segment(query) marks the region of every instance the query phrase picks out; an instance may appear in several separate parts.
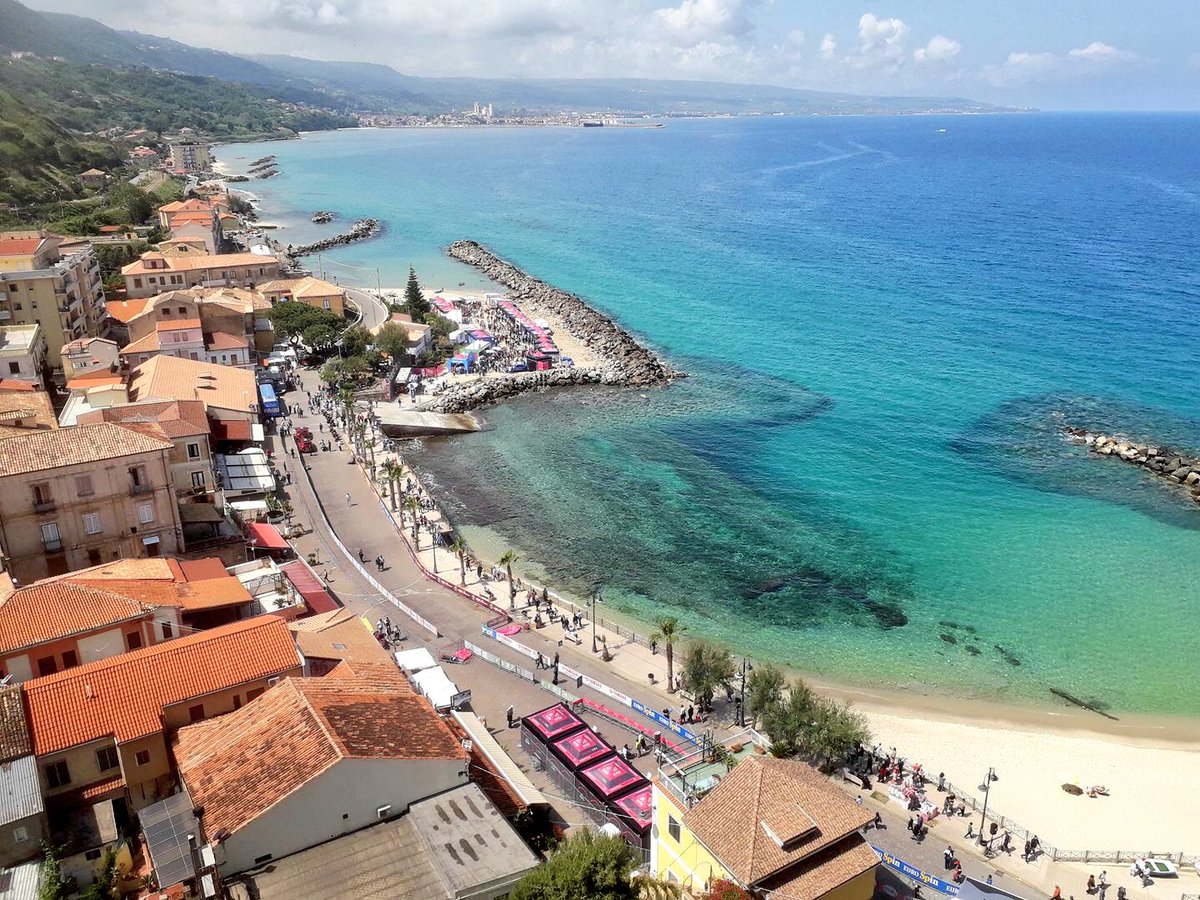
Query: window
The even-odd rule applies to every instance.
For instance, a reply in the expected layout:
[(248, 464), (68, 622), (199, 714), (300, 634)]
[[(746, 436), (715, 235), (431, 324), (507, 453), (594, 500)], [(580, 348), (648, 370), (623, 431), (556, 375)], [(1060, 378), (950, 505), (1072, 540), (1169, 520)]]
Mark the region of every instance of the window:
[(187, 454), (189, 459), (196, 459), (200, 457), (200, 447), (199, 443), (189, 443), (187, 446)]
[(83, 515), (82, 518), (85, 532), (90, 535), (100, 534), (103, 530), (101, 519), (99, 514), (92, 513)]
[(141, 633), (138, 631), (134, 631), (126, 634), (126, 639), (127, 649), (131, 651), (139, 649), (143, 646)]
[(170, 622), (162, 622), (161, 627), (162, 635), (164, 640), (170, 640), (173, 636), (173, 624)]
[(48, 786), (52, 789), (68, 785), (72, 782), (68, 766), (66, 760), (60, 760), (43, 766)]
[(37, 662), (40, 677), (53, 674), (57, 672), (57, 663), (54, 656), (39, 658)]
[(323, 299), (323, 307), (326, 311), (331, 309), (331, 303), (329, 299)]
[(672, 816), (668, 814), (668, 832), (672, 840), (678, 843), (681, 841), (681, 830), (680, 823)]
[(16, 826), (12, 832), (12, 836), (14, 843), (23, 843), (29, 839), (28, 831), (26, 826)]
[(137, 750), (135, 756), (135, 762), (138, 767), (149, 765), (151, 757), (149, 750)]
[(188, 713), (190, 722), (195, 723), (203, 720), (205, 716), (205, 713), (203, 704), (198, 704), (193, 706), (189, 707)]
[(233, 698), (233, 705), (235, 711), (241, 708), (242, 704), (241, 696), (239, 694), (235, 694)]
[(94, 495), (94, 489), (92, 480), (90, 475), (77, 475), (75, 480), (76, 486), (76, 494), (81, 497), (90, 496)]
[(53, 496), (48, 483), (39, 483), (32, 485), (34, 504), (38, 506), (48, 505), (53, 503)]
[(191, 473), (191, 479), (193, 488), (205, 488), (205, 475), (203, 471), (196, 471)]
[(88, 861), (95, 861), (101, 858), (102, 854), (100, 847), (85, 851), (84, 857)]
[(273, 854), (266, 854), (255, 858), (254, 863), (256, 866), (265, 863), (269, 861), (273, 858)]
[(47, 552), (54, 552), (61, 549), (61, 540), (57, 523), (52, 522), (42, 524), (41, 528), (43, 543)]
[(132, 483), (135, 487), (142, 485), (144, 478), (144, 473), (141, 467), (132, 467), (128, 470), (130, 475)]
[(140, 524), (149, 524), (154, 522), (155, 516), (153, 503), (140, 503), (138, 506), (138, 519)]
[(9, 362), (9, 370), (10, 374), (20, 374), (20, 362)]
[(142, 288), (143, 284), (141, 278), (133, 278), (135, 289)]
[(256, 688), (247, 692), (247, 702), (251, 701), (255, 699), (263, 694), (266, 688)]
[(187, 311), (186, 307), (181, 306), (177, 308), (180, 315), (186, 315)]
[(114, 747), (107, 747), (101, 749), (96, 752), (97, 765), (100, 772), (106, 772), (119, 767), (119, 760), (117, 752)]
[(65, 650), (62, 655), (62, 662), (64, 670), (78, 666), (78, 658), (75, 650)]
[(90, 566), (96, 566), (101, 564), (102, 560), (101, 551), (97, 548), (87, 548), (88, 564)]

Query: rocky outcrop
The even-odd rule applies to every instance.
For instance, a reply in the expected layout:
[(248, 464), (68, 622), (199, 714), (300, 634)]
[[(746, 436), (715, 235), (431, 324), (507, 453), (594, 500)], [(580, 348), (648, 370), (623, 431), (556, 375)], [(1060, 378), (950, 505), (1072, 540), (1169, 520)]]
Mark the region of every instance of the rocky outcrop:
[(322, 224), (331, 222), (334, 218), (334, 213), (330, 211), (321, 210), (316, 212), (312, 215), (311, 220), (313, 223)]
[[(449, 256), (475, 267), (492, 280), (506, 287), (512, 299), (533, 317), (552, 316), (558, 319), (566, 329), (602, 359), (602, 365), (585, 373), (598, 375), (598, 383), (631, 386), (663, 385), (685, 374), (673, 370), (653, 352), (641, 346), (635, 338), (606, 316), (592, 308), (578, 296), (561, 290), (533, 277), (472, 241), (462, 240), (450, 245)], [(560, 370), (551, 370), (556, 376)]]
[(528, 391), (544, 388), (606, 383), (601, 371), (577, 368), (562, 368), (539, 372), (514, 373), (502, 376), (461, 382), (420, 406), (422, 410), (445, 413), (460, 413), (483, 407)]
[(1124, 462), (1138, 466), (1168, 484), (1187, 491), (1195, 502), (1200, 503), (1200, 458), (1172, 448), (1136, 443), (1120, 436), (1089, 432), (1085, 429), (1068, 427), (1063, 432), (1074, 441), (1084, 445), (1094, 454), (1116, 458)]
[(379, 220), (372, 218), (355, 221), (349, 231), (314, 243), (296, 247), (288, 246), (287, 255), (293, 259), (321, 252), (336, 247), (372, 238), (380, 233), (382, 229), (382, 224)]

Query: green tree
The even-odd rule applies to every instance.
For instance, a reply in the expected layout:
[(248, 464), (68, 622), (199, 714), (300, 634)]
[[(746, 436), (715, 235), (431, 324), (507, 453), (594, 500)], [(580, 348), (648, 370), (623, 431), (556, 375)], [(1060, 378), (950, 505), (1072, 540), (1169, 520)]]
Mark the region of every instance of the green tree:
[(410, 270), (404, 294), (404, 311), (411, 316), (414, 322), (422, 322), (426, 314), (431, 312), (432, 308), (430, 302), (424, 297), (414, 269), (410, 265)]
[(64, 876), (58, 854), (58, 849), (43, 841), (42, 846), (43, 862), (40, 883), (38, 891), (38, 900), (63, 900), (72, 893), (72, 887), (71, 880)]
[(516, 552), (510, 549), (505, 552), (498, 560), (498, 564), (504, 567), (507, 575), (510, 598), (510, 609), (515, 609), (516, 586), (514, 581), (512, 567), (518, 558)]
[(622, 838), (597, 835), (590, 831), (583, 831), (560, 843), (547, 862), (528, 873), (515, 887), (511, 896), (513, 900), (634, 900), (638, 892), (629, 875), (638, 866), (627, 843)]
[(467, 544), (461, 535), (456, 534), (448, 547), (455, 555), (458, 559), (460, 564), (460, 585), (465, 587), (466, 579), (466, 562)]
[(366, 362), (357, 356), (345, 359), (335, 358), (326, 363), (321, 369), (320, 378), (326, 383), (336, 387), (355, 387), (370, 370)]
[(372, 335), (365, 327), (355, 325), (348, 328), (342, 333), (340, 340), (341, 349), (347, 357), (364, 357), (373, 341)]
[(842, 759), (859, 743), (870, 743), (870, 732), (864, 717), (852, 709), (848, 703), (839, 702), (830, 698), (820, 698), (815, 705), (812, 718), (802, 737), (803, 749), (823, 767)]
[(326, 353), (330, 351), (337, 339), (337, 332), (326, 324), (314, 324), (304, 329), (301, 335), (304, 344), (317, 353)]
[(711, 703), (716, 688), (729, 683), (737, 670), (728, 648), (705, 641), (696, 641), (689, 645), (685, 651), (681, 667), (685, 683), (690, 691), (700, 702), (703, 707), (711, 708)]
[(769, 664), (763, 664), (756, 667), (749, 675), (746, 684), (747, 706), (756, 728), (759, 718), (770, 708), (782, 702), (785, 677), (779, 669)]
[(268, 316), (280, 337), (293, 343), (309, 328), (318, 325), (326, 326), (335, 331), (339, 331), (344, 324), (344, 320), (336, 314), (301, 302), (284, 300), (277, 303), (268, 311)]
[(399, 324), (392, 322), (388, 322), (381, 327), (375, 337), (375, 345), (377, 349), (386, 354), (394, 361), (407, 362), (409, 357), (407, 330)]
[(805, 682), (797, 678), (790, 683), (786, 697), (780, 702), (766, 708), (762, 715), (763, 728), (773, 742), (772, 752), (780, 756), (791, 756), (801, 748), (804, 734), (810, 728), (818, 699)]
[(390, 505), (393, 512), (397, 512), (397, 484), (403, 473), (403, 469), (400, 463), (389, 457), (382, 465), (381, 469), (384, 476), (387, 481), (390, 493)]
[(676, 616), (663, 616), (656, 621), (656, 630), (651, 636), (651, 642), (663, 644), (666, 658), (667, 669), (668, 693), (673, 693), (675, 689), (674, 670), (674, 645), (685, 630)]
[(89, 884), (82, 895), (83, 900), (116, 900), (119, 896), (117, 886), (116, 853), (111, 847), (105, 850), (93, 881)]
[(408, 512), (411, 518), (411, 532), (414, 544), (414, 549), (419, 549), (419, 523), (418, 519), (421, 507), (420, 501), (414, 496), (410, 496), (405, 498), (403, 505), (405, 511)]

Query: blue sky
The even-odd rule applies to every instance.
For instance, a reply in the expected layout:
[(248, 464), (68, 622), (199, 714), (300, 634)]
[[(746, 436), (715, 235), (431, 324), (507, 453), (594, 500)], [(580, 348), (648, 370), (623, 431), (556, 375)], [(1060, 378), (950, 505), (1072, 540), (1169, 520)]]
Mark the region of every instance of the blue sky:
[(885, 4), (822, 0), (437, 0), (208, 0), (200, 5), (188, 0), (30, 0), (33, 7), (92, 16), (108, 24), (241, 53), (290, 53), (316, 58), (382, 62), (410, 74), (553, 77), (628, 76), (760, 82), (796, 87), (861, 93), (958, 95), (1010, 105), (1057, 109), (1200, 109), (1200, 0), (1040, 0), (992, 0), (986, 3), (943, 0), (899, 0)]

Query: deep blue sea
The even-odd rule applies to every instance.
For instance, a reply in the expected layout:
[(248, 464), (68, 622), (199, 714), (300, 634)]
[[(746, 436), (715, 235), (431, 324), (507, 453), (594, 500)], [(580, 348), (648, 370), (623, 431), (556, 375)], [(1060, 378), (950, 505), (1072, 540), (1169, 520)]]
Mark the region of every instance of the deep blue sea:
[(663, 391), (580, 391), (528, 398), (485, 412), (491, 431), (461, 439), (426, 442), (413, 456), (443, 491), (452, 517), (478, 542), (515, 547), (530, 569), (581, 595), (601, 579), (607, 604), (642, 619), (676, 612), (693, 632), (831, 679), (1049, 706), (1052, 686), (1120, 712), (1200, 714), (1195, 678), (1200, 639), (1200, 507), (1125, 464), (1092, 457), (1059, 437), (1062, 424), (1111, 429), (1200, 452), (1200, 115), (1032, 115), (985, 117), (776, 118), (674, 121), (662, 129), (374, 130), (310, 135), (299, 141), (218, 148), (218, 157), (236, 170), (264, 153), (277, 154), (282, 175), (250, 184), (282, 241), (299, 243), (337, 229), (306, 221), (316, 208), (386, 220), (384, 238), (321, 256), (325, 274), (361, 284), (401, 284), (410, 262), (430, 288), (482, 282), (440, 253), (455, 238), (475, 238), (546, 281), (581, 294), (631, 328), (694, 377)]

